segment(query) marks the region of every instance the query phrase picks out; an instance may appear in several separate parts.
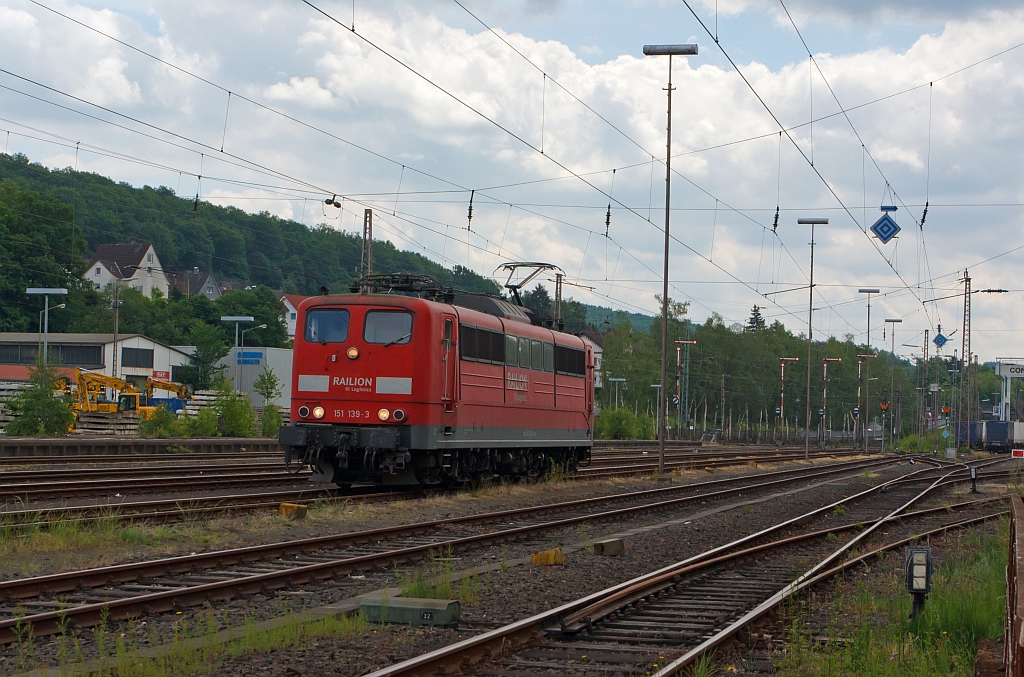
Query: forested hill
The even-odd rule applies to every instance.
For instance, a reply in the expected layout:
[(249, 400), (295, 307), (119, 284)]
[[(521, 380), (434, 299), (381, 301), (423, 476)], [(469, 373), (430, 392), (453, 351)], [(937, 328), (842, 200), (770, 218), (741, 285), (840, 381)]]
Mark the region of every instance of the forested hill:
[[(146, 186), (138, 188), (96, 174), (65, 169), (49, 169), (21, 155), (0, 155), (0, 180), (15, 182), (18, 187), (74, 206), (73, 219), (84, 237), (85, 251), (67, 252), (74, 256), (86, 258), (100, 244), (133, 241), (153, 243), (164, 267), (170, 271), (189, 270), (194, 266), (213, 270), (217, 279), (244, 281), (294, 293), (316, 294), (322, 285), (334, 291), (347, 290), (359, 266), (361, 238), (329, 228), (310, 228), (302, 224), (265, 213), (251, 214), (234, 207), (223, 207), (201, 201), (195, 209), (193, 199), (178, 197), (171, 188)], [(465, 290), (498, 293), (501, 289), (492, 281), (460, 266), (448, 269), (419, 254), (398, 249), (389, 242), (374, 241), (374, 270), (381, 272), (402, 271), (432, 275), (444, 284)], [(64, 242), (69, 249), (77, 247), (73, 237)]]

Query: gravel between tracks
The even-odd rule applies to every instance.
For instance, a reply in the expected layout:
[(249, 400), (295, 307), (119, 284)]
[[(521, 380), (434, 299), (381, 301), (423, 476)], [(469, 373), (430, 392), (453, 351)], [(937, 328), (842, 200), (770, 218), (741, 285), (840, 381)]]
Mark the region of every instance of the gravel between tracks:
[[(488, 487), (479, 490), (435, 495), (423, 499), (367, 504), (356, 500), (314, 504), (306, 521), (294, 522), (268, 512), (228, 514), (206, 519), (199, 518), (166, 525), (132, 524), (126, 529), (115, 528), (119, 523), (103, 525), (106, 530), (85, 527), (82, 534), (68, 528), (56, 538), (41, 533), (31, 538), (0, 541), (0, 580), (132, 562), (149, 559), (376, 528), (394, 524), (438, 519), (648, 489), (658, 486), (648, 475), (574, 482), (527, 484)], [(682, 484), (761, 473), (807, 465), (803, 463), (762, 464), (761, 466), (684, 472), (674, 475), (673, 481)], [(827, 461), (812, 461), (809, 465), (823, 465)]]
[[(375, 627), (358, 639), (322, 638), (309, 648), (252, 654), (231, 659), (207, 674), (223, 677), (230, 675), (362, 675), (369, 671), (593, 592), (684, 558), (818, 506), (840, 495), (849, 495), (911, 469), (905, 466), (884, 470), (868, 478), (862, 474), (775, 499), (752, 508), (737, 508), (693, 519), (691, 524), (678, 524), (630, 536), (625, 557), (600, 558), (583, 549), (570, 553), (563, 567), (501, 566), (543, 548), (580, 543), (582, 532), (572, 529), (521, 542), (456, 554), (455, 570), (489, 566), (494, 569), (475, 578), (476, 598), (464, 603), (461, 631), (424, 628)], [(267, 620), (293, 610), (317, 607), (397, 584), (417, 570), (408, 565), (399, 571), (370, 573), (364, 578), (348, 578), (303, 590), (289, 590), (276, 594), (239, 599), (216, 605), (217, 622), (239, 627), (245, 618)], [(418, 520), (550, 501), (550, 487), (557, 486), (560, 500), (598, 493), (613, 493), (632, 486), (650, 488), (651, 482), (633, 479), (588, 486), (540, 485), (535, 491), (471, 500), (454, 496), (406, 504)], [(193, 608), (178, 616), (159, 616), (145, 619), (145, 624), (118, 624), (110, 630), (130, 633), (130, 639), (143, 649), (161, 644), (185, 623), (194, 627), (211, 612)], [(594, 540), (619, 532), (696, 515), (711, 508), (729, 505), (745, 499), (733, 497), (706, 505), (691, 505), (669, 512), (589, 526), (585, 537)], [(399, 505), (369, 506), (364, 514), (351, 514), (343, 526), (347, 530), (394, 522)], [(41, 660), (55, 665), (55, 641), (39, 639), (34, 651)], [(17, 659), (17, 649), (11, 646), (0, 655), (0, 670), (8, 674)], [(78, 633), (85, 655), (96, 654), (91, 630)], [(336, 521), (330, 531), (340, 531)]]

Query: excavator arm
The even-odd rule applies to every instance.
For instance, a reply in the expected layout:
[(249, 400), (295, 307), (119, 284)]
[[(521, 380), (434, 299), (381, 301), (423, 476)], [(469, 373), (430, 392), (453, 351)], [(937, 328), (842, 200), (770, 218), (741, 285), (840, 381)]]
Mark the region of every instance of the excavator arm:
[(191, 398), (191, 393), (186, 385), (173, 382), (150, 378), (147, 379), (145, 391), (148, 398), (152, 397), (154, 390), (158, 389), (167, 391), (176, 394), (180, 399), (187, 400)]

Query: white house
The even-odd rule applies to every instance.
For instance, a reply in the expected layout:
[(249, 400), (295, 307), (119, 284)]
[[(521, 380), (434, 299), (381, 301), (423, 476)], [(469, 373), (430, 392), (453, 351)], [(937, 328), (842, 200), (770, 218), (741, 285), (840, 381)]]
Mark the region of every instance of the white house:
[(147, 296), (151, 295), (153, 289), (158, 289), (165, 297), (169, 294), (170, 284), (152, 245), (148, 243), (130, 243), (128, 244), (105, 244), (98, 246), (93, 256), (89, 261), (85, 277), (98, 291), (116, 279), (121, 283), (137, 289)]
[(285, 318), (288, 336), (294, 340), (296, 329), (297, 307), (308, 297), (294, 294), (282, 294), (279, 299), (285, 308)]
[(187, 297), (191, 297), (200, 294), (207, 296), (211, 301), (221, 297), (221, 289), (211, 270), (203, 270), (196, 266), (190, 271), (178, 271), (166, 273), (170, 288), (176, 288)]

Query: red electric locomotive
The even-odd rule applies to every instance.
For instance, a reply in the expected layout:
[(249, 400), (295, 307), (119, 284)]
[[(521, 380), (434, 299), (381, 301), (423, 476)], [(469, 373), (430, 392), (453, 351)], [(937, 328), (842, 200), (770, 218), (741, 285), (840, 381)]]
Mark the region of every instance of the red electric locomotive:
[(593, 353), (584, 340), (556, 329), (523, 307), (492, 296), (454, 293), (425, 276), (399, 274), (365, 277), (353, 286), (353, 293), (308, 298), (297, 309), (291, 392), (291, 424), (282, 428), (279, 440), (286, 447), (289, 468), (296, 463), (314, 468), (314, 481), (333, 482), (341, 486), (367, 482), (382, 484), (455, 484), (495, 477), (541, 476), (555, 464), (571, 469), (589, 460), (593, 439)]

